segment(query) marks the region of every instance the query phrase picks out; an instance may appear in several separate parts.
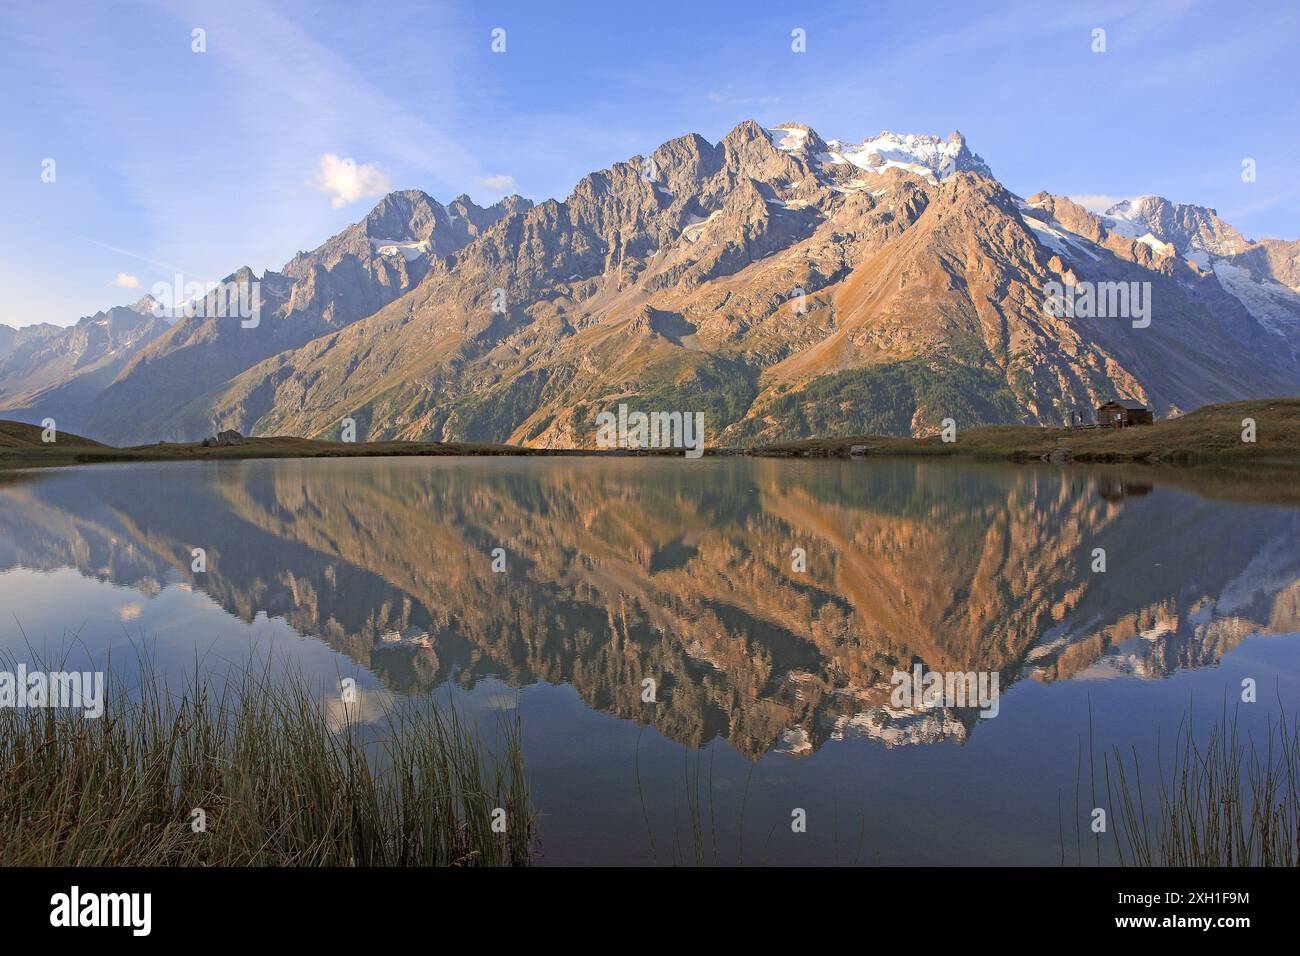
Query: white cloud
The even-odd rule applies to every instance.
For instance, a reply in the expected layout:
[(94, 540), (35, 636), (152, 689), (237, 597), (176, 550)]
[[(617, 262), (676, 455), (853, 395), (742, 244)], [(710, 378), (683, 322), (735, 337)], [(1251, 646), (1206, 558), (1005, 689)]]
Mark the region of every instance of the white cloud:
[(331, 207), (338, 208), (362, 198), (382, 196), (393, 189), (390, 178), (374, 164), (357, 164), (353, 158), (340, 158), (337, 154), (329, 153), (321, 156), (312, 185), (319, 191), (331, 195)]
[(1102, 213), (1120, 202), (1124, 201), (1125, 197), (1115, 196), (1104, 194), (1082, 194), (1067, 196), (1070, 200), (1090, 211), (1096, 213)]
[(116, 276), (109, 284), (117, 287), (129, 289), (136, 289), (140, 287), (140, 279), (136, 276), (120, 272)]
[(505, 174), (496, 174), (478, 178), (480, 184), (489, 189), (496, 191), (514, 190), (516, 187), (516, 181), (513, 176)]

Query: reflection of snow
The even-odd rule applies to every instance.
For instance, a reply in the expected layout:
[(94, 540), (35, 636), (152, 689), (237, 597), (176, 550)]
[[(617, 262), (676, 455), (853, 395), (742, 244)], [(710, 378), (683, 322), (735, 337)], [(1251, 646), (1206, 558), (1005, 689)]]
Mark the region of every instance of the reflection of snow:
[(1086, 621), (1076, 622), (1065, 621), (1057, 625), (1044, 634), (1025, 656), (1026, 663), (1033, 663), (1051, 657), (1073, 644), (1081, 637), (1102, 626), (1104, 622), (1100, 617), (1092, 617)]
[(774, 749), (778, 752), (799, 756), (811, 754), (815, 749), (808, 733), (802, 728), (791, 728), (782, 731)]
[(1168, 621), (1161, 621), (1151, 628), (1138, 634), (1139, 638), (1145, 641), (1155, 641), (1167, 635), (1176, 633), (1175, 627), (1171, 625)]
[(428, 647), (432, 647), (432, 639), (427, 632), (413, 626), (407, 628), (404, 633), (396, 630), (389, 630), (382, 633), (379, 638), (380, 642), (384, 644)]
[(862, 737), (878, 741), (889, 747), (933, 743), (948, 739), (964, 742), (970, 731), (950, 710), (939, 708), (919, 710), (897, 710), (886, 705), (880, 705), (852, 715), (837, 718), (832, 726), (831, 739), (840, 740), (849, 737)]
[(1261, 599), (1268, 600), (1300, 580), (1300, 551), (1296, 548), (1293, 540), (1278, 537), (1256, 553), (1240, 574), (1225, 586), (1215, 606), (1216, 615), (1242, 614)]

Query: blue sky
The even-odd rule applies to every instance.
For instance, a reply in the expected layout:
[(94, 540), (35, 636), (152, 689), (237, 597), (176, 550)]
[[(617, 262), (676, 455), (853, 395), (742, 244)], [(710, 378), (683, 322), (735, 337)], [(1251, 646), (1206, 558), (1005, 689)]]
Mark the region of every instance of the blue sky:
[[(1300, 6), (1292, 2), (1009, 3), (980, 10), (972, 3), (779, 2), (531, 3), (258, 3), (22, 3), (4, 0), (0, 14), (0, 275), (0, 323), (68, 322), (102, 308), (136, 300), (156, 282), (218, 280), (242, 265), (273, 269), (364, 215), (386, 188), (420, 188), (445, 201), (463, 192), (485, 204), (513, 190), (534, 199), (563, 198), (581, 176), (691, 131), (716, 141), (741, 120), (808, 123), (826, 138), (859, 139), (884, 129), (945, 135), (958, 128), (1013, 192), (1122, 197), (1151, 193), (1210, 206), (1251, 237), (1300, 238)], [(806, 30), (806, 53), (791, 52), (791, 30)], [(1244, 158), (1256, 160), (1256, 182), (1241, 181)], [(505, 29), (505, 53), (492, 53), (493, 29)], [(205, 30), (206, 53), (192, 52), (194, 28)], [(1091, 51), (1096, 28), (1105, 29), (1106, 52)], [(54, 159), (55, 182), (42, 182), (44, 160)]]

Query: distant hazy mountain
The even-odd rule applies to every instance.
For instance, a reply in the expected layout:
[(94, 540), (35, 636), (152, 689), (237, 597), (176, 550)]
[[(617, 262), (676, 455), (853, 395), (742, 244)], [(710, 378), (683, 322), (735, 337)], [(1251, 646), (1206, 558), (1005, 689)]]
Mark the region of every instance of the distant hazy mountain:
[(85, 426), (85, 415), (104, 390), (126, 366), (131, 357), (167, 330), (168, 322), (154, 315), (154, 298), (146, 296), (133, 305), (116, 307), (81, 319), (73, 326), (61, 327), (45, 323), (16, 329), (0, 326), (0, 406), (29, 410), (30, 421), (53, 416), (62, 429), (75, 431)]
[[(463, 197), (446, 206), (415, 190), (389, 194), (362, 220), (309, 253), (299, 253), (279, 272), (268, 272), (260, 278), (261, 316), (256, 328), (245, 328), (237, 318), (185, 318), (135, 359), (94, 402), (85, 428), (114, 442), (203, 437), (222, 424), (214, 413), (235, 376), (266, 358), (300, 348), (313, 341), (324, 342), (346, 326), (373, 313), (416, 287), (428, 272), (431, 263), (471, 242), (484, 228), (506, 214), (531, 205), (517, 196), (485, 211)], [(227, 284), (250, 281), (257, 277), (246, 267), (226, 278)]]
[[(958, 133), (946, 139), (884, 132), (858, 142), (827, 140), (800, 123), (767, 130), (747, 120), (715, 145), (694, 134), (584, 178), (566, 200), (537, 204), (514, 197), (485, 210), (462, 197), (444, 206), (415, 190), (388, 195), (363, 221), (260, 279), (264, 313), (255, 330), (229, 318), (183, 319), (140, 350), (80, 410), (83, 434), (113, 442), (195, 438), (227, 426), (254, 433), (336, 434), (341, 418), (356, 418), (360, 437), (503, 440), (550, 446), (592, 445), (595, 415), (622, 402), (640, 410), (705, 411), (711, 444), (867, 432), (924, 433), (949, 416), (963, 426), (995, 422), (1064, 422), (1112, 396), (1140, 399), (1163, 415), (1226, 399), (1300, 393), (1300, 242), (1249, 241), (1212, 210), (1143, 196), (1096, 215), (1063, 196), (1013, 196)], [(1045, 305), (1054, 284), (1150, 283), (1150, 325), (1137, 328), (1127, 317), (1054, 316)], [(6, 403), (30, 419), (45, 410), (40, 394), (12, 403), (7, 373), (0, 373)]]

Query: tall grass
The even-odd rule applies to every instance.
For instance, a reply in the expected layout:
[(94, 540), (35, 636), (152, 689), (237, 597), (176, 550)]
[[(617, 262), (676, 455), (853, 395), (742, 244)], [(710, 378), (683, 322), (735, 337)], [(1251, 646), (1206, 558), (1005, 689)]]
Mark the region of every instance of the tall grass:
[(1226, 709), (1200, 739), (1194, 731), (1190, 711), (1179, 724), (1168, 765), (1158, 739), (1155, 766), (1144, 766), (1135, 748), (1127, 756), (1116, 746), (1104, 755), (1102, 770), (1113, 824), (1110, 828), (1118, 863), (1129, 866), (1300, 866), (1300, 725), (1283, 710), (1269, 721), (1263, 740), (1240, 736), (1236, 712), (1229, 716)]
[[(299, 673), (249, 665), (227, 678), (189, 677), (175, 690), (146, 665), (133, 692), (110, 680), (102, 718), (51, 709), (0, 709), (0, 865), (151, 866), (225, 865), (326, 866), (526, 865), (534, 848), (534, 819), (528, 798), (517, 722), (505, 726), (500, 754), (492, 755), (476, 731), (450, 707), (402, 699), (384, 708), (380, 719), (363, 723), (355, 712), (328, 706)], [(196, 833), (197, 809), (206, 813), (205, 827)]]

